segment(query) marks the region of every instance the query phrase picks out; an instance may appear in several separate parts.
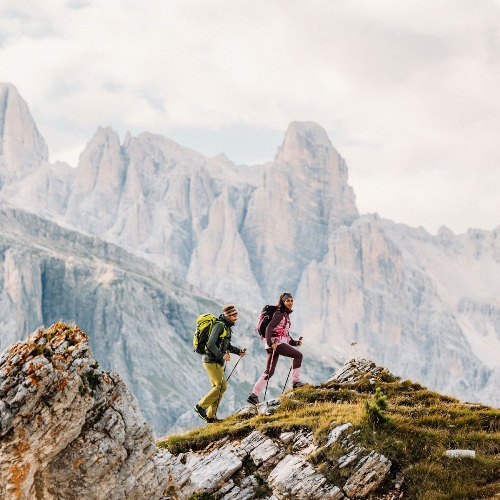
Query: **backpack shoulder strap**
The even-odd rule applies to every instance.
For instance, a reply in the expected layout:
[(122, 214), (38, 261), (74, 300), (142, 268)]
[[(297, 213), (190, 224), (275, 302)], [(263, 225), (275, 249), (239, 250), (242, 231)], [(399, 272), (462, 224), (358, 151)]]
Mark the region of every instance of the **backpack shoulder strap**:
[(217, 318), (216, 318), (212, 326), (212, 330), (218, 322), (220, 324), (222, 325), (222, 330), (220, 334), (219, 335), (219, 339), (222, 338), (223, 338), (227, 335), (226, 330), (227, 328), (224, 322)]
[(218, 321), (222, 324), (223, 330), (219, 338), (224, 338), (228, 336), (228, 333), (230, 338), (231, 336), (231, 328), (222, 321)]

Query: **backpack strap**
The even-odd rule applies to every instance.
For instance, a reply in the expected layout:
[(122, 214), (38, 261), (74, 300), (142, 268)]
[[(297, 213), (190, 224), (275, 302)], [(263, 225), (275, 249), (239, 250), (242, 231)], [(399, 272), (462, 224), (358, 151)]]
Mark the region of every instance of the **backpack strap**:
[(223, 329), (223, 330), (220, 336), (219, 337), (220, 339), (225, 338), (227, 337), (227, 333), (231, 331), (230, 329), (223, 321), (217, 320), (218, 322), (222, 323)]

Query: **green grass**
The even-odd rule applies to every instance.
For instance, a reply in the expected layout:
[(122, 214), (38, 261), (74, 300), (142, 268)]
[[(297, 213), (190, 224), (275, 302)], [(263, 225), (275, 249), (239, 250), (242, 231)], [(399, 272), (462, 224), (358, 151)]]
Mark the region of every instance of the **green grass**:
[[(277, 437), (283, 431), (305, 429), (310, 430), (319, 449), (309, 458), (331, 484), (342, 485), (347, 473), (336, 468), (337, 459), (348, 451), (337, 444), (324, 449), (329, 432), (338, 425), (348, 422), (354, 424), (350, 431), (359, 431), (351, 439), (351, 443), (385, 455), (392, 463), (391, 474), (402, 473), (405, 478), (403, 485), (407, 498), (420, 500), (493, 499), (495, 494), (500, 493), (500, 410), (480, 405), (467, 404), (450, 397), (438, 394), (410, 381), (400, 381), (389, 374), (384, 374), (384, 380), (372, 384), (367, 376), (352, 384), (329, 383), (318, 387), (306, 386), (296, 391), (292, 397), (281, 397), (281, 407), (271, 415), (257, 415), (253, 412), (243, 415), (229, 417), (220, 423), (198, 428), (180, 436), (172, 436), (158, 440), (157, 445), (174, 453), (204, 449), (209, 443), (226, 438), (243, 438), (254, 430), (260, 430), (271, 437)], [(476, 458), (451, 459), (443, 455), (447, 449), (471, 449), (476, 451)], [(382, 493), (389, 488), (389, 481), (385, 481), (377, 493)]]
[(416, 464), (405, 473), (408, 484), (408, 491), (413, 499), (438, 500), (443, 499), (454, 500), (490, 498), (495, 494), (500, 493), (499, 476), (499, 457), (481, 456), (474, 459), (469, 458), (455, 459), (444, 457), (431, 457)]

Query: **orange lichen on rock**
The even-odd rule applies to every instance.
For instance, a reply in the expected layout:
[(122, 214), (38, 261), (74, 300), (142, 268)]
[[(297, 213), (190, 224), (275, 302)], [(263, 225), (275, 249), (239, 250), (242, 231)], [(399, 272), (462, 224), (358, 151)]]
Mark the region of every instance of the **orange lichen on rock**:
[(67, 386), (68, 382), (68, 377), (66, 377), (61, 379), (60, 379), (56, 382), (55, 387), (56, 392), (60, 392)]
[(9, 472), (10, 478), (9, 485), (11, 489), (11, 496), (15, 499), (22, 498), (23, 494), (23, 484), (27, 479), (30, 469), (30, 463), (23, 463), (25, 454), (30, 448), (26, 438), (26, 432), (24, 428), (21, 428), (18, 434), (19, 441), (16, 444), (14, 453), (15, 463), (9, 467)]
[(13, 499), (19, 499), (23, 497), (23, 491), (22, 486), (28, 476), (30, 470), (30, 466), (29, 462), (24, 464), (16, 464), (12, 465), (9, 469), (10, 479), (9, 483), (12, 488), (11, 494)]
[(72, 466), (73, 470), (78, 470), (81, 464), (82, 464), (86, 461), (85, 460), (84, 458), (79, 458), (72, 461)]

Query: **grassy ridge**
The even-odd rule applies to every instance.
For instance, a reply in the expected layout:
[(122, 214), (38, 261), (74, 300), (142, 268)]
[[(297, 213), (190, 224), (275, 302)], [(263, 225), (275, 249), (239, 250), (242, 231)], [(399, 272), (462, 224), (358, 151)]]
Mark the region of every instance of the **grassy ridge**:
[[(341, 487), (350, 471), (337, 468), (337, 459), (348, 452), (339, 443), (324, 449), (329, 431), (341, 423), (352, 422), (350, 443), (382, 454), (392, 461), (391, 480), (379, 486), (378, 495), (387, 492), (395, 477), (405, 477), (402, 482), (406, 498), (435, 500), (494, 499), (500, 492), (500, 410), (481, 405), (464, 403), (450, 397), (441, 395), (409, 381), (401, 381), (389, 374), (384, 374), (375, 384), (372, 377), (366, 376), (351, 384), (327, 383), (318, 387), (307, 386), (295, 391), (291, 397), (283, 397), (279, 408), (271, 415), (256, 415), (252, 413), (231, 416), (222, 422), (193, 430), (180, 436), (172, 436), (158, 440), (157, 445), (168, 449), (173, 453), (202, 449), (210, 443), (223, 438), (240, 438), (257, 429), (272, 437), (284, 431), (307, 429), (312, 431), (319, 449), (310, 456), (310, 461), (333, 483)], [(450, 458), (443, 455), (447, 449), (470, 449), (476, 451), (476, 458)]]

